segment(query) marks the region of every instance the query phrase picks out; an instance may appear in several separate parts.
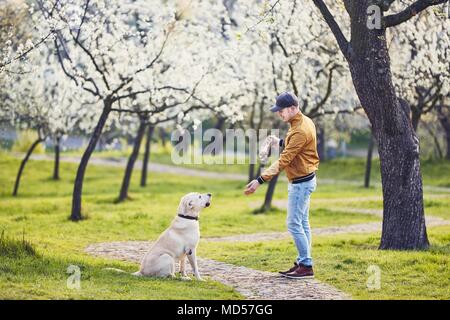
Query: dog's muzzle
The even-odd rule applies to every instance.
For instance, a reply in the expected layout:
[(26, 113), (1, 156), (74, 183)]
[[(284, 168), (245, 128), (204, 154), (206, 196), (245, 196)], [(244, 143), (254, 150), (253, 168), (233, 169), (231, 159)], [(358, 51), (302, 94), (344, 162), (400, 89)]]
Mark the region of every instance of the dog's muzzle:
[(205, 205), (205, 207), (209, 207), (210, 206), (210, 202), (207, 202)]

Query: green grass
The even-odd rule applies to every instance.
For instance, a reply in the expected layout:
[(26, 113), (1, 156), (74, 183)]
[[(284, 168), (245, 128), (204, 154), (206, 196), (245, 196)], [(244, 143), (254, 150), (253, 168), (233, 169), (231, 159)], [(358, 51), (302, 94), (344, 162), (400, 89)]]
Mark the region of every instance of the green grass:
[(3, 229), (0, 236), (0, 256), (7, 257), (14, 257), (14, 258), (26, 255), (36, 256), (36, 251), (33, 245), (23, 237), (21, 240), (10, 238), (6, 236)]
[[(180, 197), (189, 191), (210, 192), (214, 195), (212, 207), (203, 212), (201, 227), (202, 237), (273, 231), (285, 231), (285, 210), (275, 210), (266, 215), (254, 215), (250, 204), (262, 202), (265, 190), (259, 190), (257, 195), (248, 198), (243, 195), (244, 182), (212, 180), (209, 184), (199, 178), (182, 179), (178, 176), (165, 174), (151, 174), (148, 188), (137, 188), (139, 175), (134, 174), (130, 193), (133, 200), (120, 204), (114, 204), (121, 182), (123, 171), (117, 168), (89, 166), (86, 175), (83, 197), (83, 212), (90, 218), (77, 224), (67, 219), (70, 212), (73, 181), (77, 165), (68, 163), (61, 163), (61, 181), (51, 181), (52, 161), (30, 161), (24, 171), (18, 198), (10, 195), (19, 161), (4, 154), (0, 155), (0, 225), (7, 235), (17, 239), (25, 238), (33, 244), (39, 254), (35, 256), (8, 257), (0, 260), (0, 284), (1, 298), (26, 299), (54, 298), (71, 299), (128, 299), (166, 299), (170, 298), (205, 299), (224, 299), (241, 298), (239, 294), (213, 281), (191, 284), (192, 290), (185, 290), (188, 285), (181, 281), (161, 280), (147, 280), (141, 282), (130, 276), (104, 273), (101, 269), (106, 266), (118, 267), (129, 271), (136, 270), (137, 265), (109, 261), (88, 256), (82, 251), (89, 243), (128, 240), (154, 240), (170, 223), (176, 211)], [(336, 213), (330, 210), (314, 210), (311, 214), (312, 226), (317, 227), (371, 221), (376, 218), (361, 215)], [(67, 278), (66, 269), (71, 264), (83, 266), (86, 278), (81, 291), (67, 289), (64, 282)], [(285, 186), (277, 189), (279, 195), (286, 194)]]
[[(362, 186), (364, 180), (365, 168), (366, 163), (365, 159), (359, 158), (340, 158), (324, 162), (320, 164), (318, 174), (319, 178), (354, 181), (360, 181)], [(446, 187), (450, 187), (450, 162), (445, 160), (439, 161), (431, 161), (421, 160), (421, 168), (424, 185)], [(371, 180), (373, 182), (381, 182), (380, 167), (380, 163), (378, 159), (372, 161)]]
[[(0, 232), (5, 231), (3, 252), (17, 252), (13, 254), (0, 254), (0, 298), (19, 299), (238, 299), (243, 297), (227, 287), (210, 280), (205, 283), (194, 282), (188, 283), (178, 280), (138, 279), (128, 275), (105, 272), (103, 267), (115, 267), (130, 271), (136, 271), (136, 264), (91, 257), (82, 251), (89, 244), (99, 242), (139, 240), (153, 240), (171, 223), (182, 194), (193, 191), (213, 193), (213, 205), (202, 213), (200, 226), (203, 238), (249, 233), (285, 231), (286, 210), (275, 210), (263, 215), (251, 214), (255, 207), (262, 203), (266, 186), (261, 187), (256, 194), (249, 197), (242, 195), (246, 181), (211, 180), (158, 173), (150, 173), (147, 188), (138, 188), (139, 174), (133, 174), (130, 192), (132, 200), (119, 204), (115, 204), (124, 170), (117, 168), (88, 166), (83, 195), (83, 213), (89, 218), (76, 224), (67, 219), (70, 212), (73, 181), (77, 166), (69, 163), (61, 163), (61, 181), (51, 181), (53, 165), (51, 161), (30, 161), (23, 175), (18, 197), (11, 196), (15, 176), (20, 161), (0, 152)], [(379, 255), (390, 255), (394, 261), (396, 253), (376, 251), (379, 238), (367, 236), (338, 236), (325, 238), (315, 238), (314, 250), (319, 278), (352, 294), (357, 298), (398, 298), (397, 292), (393, 289), (365, 296), (356, 284), (333, 277), (331, 265), (336, 254), (341, 253), (344, 260), (353, 255), (363, 261)], [(365, 197), (381, 197), (381, 188), (364, 189), (358, 186), (341, 183), (337, 185), (321, 184), (320, 181), (311, 203), (311, 226), (315, 228), (378, 221), (378, 217), (335, 211), (334, 207), (358, 205), (350, 198)], [(250, 244), (228, 243), (217, 243), (213, 246), (202, 240), (199, 247), (201, 256), (251, 266), (263, 270), (278, 270), (292, 263), (294, 245), (289, 241)], [(431, 229), (430, 238), (434, 246), (432, 251), (421, 253), (401, 253), (407, 262), (410, 256), (423, 255), (423, 264), (448, 254), (448, 248), (439, 244), (449, 240), (449, 228)], [(78, 265), (82, 271), (82, 290), (69, 290), (66, 285), (68, 265)], [(449, 297), (441, 290), (435, 291), (433, 281), (427, 286), (425, 282), (413, 281), (409, 288), (411, 297), (421, 297), (427, 288), (437, 297)], [(277, 185), (274, 199), (287, 199), (287, 186), (284, 181)], [(437, 203), (424, 203), (430, 208), (439, 207), (443, 212), (448, 206), (448, 199), (433, 198)], [(431, 268), (428, 277), (444, 280), (442, 269)], [(24, 243), (28, 244), (34, 254), (23, 254)], [(362, 280), (362, 270), (354, 276)]]
[[(364, 158), (337, 158), (332, 160), (321, 162), (318, 173), (318, 178), (358, 182), (360, 182), (362, 187), (364, 180), (365, 168), (366, 162)], [(450, 161), (446, 160), (421, 160), (421, 168), (424, 185), (443, 187), (450, 187)], [(217, 164), (209, 165), (204, 163), (202, 164), (182, 164), (180, 165), (187, 168), (210, 171), (229, 173), (237, 173), (247, 175), (249, 170), (248, 165), (240, 164)], [(154, 144), (151, 149), (156, 151), (151, 153), (151, 162), (173, 165), (170, 152), (167, 150), (162, 150), (158, 144)], [(94, 156), (105, 158), (118, 158), (122, 157), (127, 158), (131, 152), (127, 150), (122, 151), (109, 151), (95, 152)], [(380, 164), (379, 159), (374, 159), (372, 163), (371, 178), (371, 182), (380, 183), (381, 179), (380, 172)], [(70, 151), (67, 155), (81, 155), (80, 151)]]
[[(348, 198), (341, 198), (339, 199), (328, 199), (325, 201), (316, 201), (316, 207), (321, 208), (319, 207), (326, 206), (328, 209), (330, 206), (337, 209), (342, 208), (351, 208), (355, 209), (359, 208), (364, 209), (374, 209), (383, 210), (383, 200), (366, 200), (360, 199), (360, 200)], [(450, 193), (448, 196), (444, 194), (433, 195), (431, 194), (424, 194), (424, 200), (425, 216), (434, 216), (439, 217), (450, 220)]]
[[(316, 236), (313, 240), (313, 256), (315, 263), (315, 275), (317, 279), (332, 285), (343, 291), (351, 294), (354, 299), (450, 299), (450, 225), (429, 229), (429, 237), (432, 245), (430, 250), (418, 252), (384, 251), (378, 250), (379, 240), (379, 235), (354, 235)], [(207, 252), (210, 258), (229, 263), (272, 272), (288, 269), (291, 265), (296, 256), (295, 245), (291, 240), (275, 241), (251, 243), (214, 243), (202, 242), (200, 253)], [(377, 266), (381, 272), (380, 290), (369, 290), (367, 285), (370, 275), (367, 271), (370, 266)]]
[[(242, 297), (229, 288), (219, 283), (211, 281), (190, 283), (179, 279), (172, 280), (136, 277), (129, 274), (122, 274), (104, 270), (105, 267), (115, 267), (131, 272), (136, 271), (136, 265), (122, 263), (73, 254), (69, 251), (40, 249), (38, 255), (2, 256), (0, 264), (0, 299), (149, 299), (167, 300), (172, 299), (238, 299)], [(80, 271), (80, 290), (66, 285), (73, 283), (71, 279), (75, 274), (73, 269), (68, 268), (73, 265)]]

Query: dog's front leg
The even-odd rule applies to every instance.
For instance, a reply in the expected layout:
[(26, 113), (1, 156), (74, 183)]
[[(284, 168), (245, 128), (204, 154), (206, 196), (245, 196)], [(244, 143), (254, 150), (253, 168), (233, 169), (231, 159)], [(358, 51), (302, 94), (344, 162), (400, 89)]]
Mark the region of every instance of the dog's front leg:
[(180, 273), (183, 280), (191, 280), (187, 275), (185, 267), (186, 257), (186, 255), (182, 255), (179, 262), (180, 264)]
[(204, 281), (201, 277), (199, 273), (196, 256), (196, 251), (197, 250), (193, 249), (191, 254), (187, 256), (191, 265), (194, 275), (198, 281)]

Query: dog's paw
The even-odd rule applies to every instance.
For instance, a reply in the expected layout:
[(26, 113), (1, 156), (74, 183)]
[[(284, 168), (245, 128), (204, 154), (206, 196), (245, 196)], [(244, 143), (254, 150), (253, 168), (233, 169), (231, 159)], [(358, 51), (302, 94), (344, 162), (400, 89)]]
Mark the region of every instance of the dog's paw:
[(188, 276), (181, 276), (181, 278), (180, 279), (184, 281), (190, 281), (193, 279)]

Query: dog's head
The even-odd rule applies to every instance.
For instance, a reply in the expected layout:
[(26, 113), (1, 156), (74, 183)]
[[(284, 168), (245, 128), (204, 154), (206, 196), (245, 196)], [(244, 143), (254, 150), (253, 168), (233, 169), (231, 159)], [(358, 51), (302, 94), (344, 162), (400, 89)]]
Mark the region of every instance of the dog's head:
[(190, 216), (197, 217), (202, 209), (211, 205), (212, 195), (209, 193), (205, 194), (195, 193), (190, 193), (184, 196), (183, 196), (180, 202), (178, 209), (178, 214), (188, 215)]

